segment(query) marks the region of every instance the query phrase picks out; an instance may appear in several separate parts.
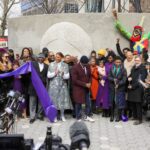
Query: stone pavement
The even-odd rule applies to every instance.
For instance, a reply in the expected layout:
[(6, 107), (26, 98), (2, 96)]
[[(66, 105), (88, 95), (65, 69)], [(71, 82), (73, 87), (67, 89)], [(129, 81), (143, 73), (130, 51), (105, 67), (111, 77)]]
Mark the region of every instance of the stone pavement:
[[(124, 122), (120, 121), (119, 123), (114, 122), (110, 124), (109, 118), (103, 118), (99, 115), (95, 115), (92, 117), (96, 120), (95, 123), (86, 122), (86, 124), (90, 132), (90, 137), (91, 143), (90, 150), (150, 150), (150, 122), (144, 122), (143, 124), (136, 126), (133, 125), (133, 121)], [(60, 121), (57, 123), (52, 124), (47, 121), (49, 120), (42, 121), (36, 120), (33, 124), (29, 124), (29, 119), (23, 119), (19, 120), (16, 124), (17, 133), (24, 133), (26, 139), (27, 138), (33, 138), (35, 143), (39, 144), (43, 142), (45, 138), (47, 127), (51, 125), (53, 134), (57, 134), (63, 138), (63, 143), (68, 144), (70, 144), (69, 130), (70, 126), (74, 123), (75, 119), (73, 119), (69, 116), (67, 116), (67, 120), (66, 122), (62, 122)]]

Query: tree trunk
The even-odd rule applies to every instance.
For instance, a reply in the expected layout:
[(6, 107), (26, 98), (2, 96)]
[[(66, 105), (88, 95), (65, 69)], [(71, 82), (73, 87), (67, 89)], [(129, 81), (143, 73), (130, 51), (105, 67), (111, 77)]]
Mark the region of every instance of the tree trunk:
[(115, 1), (117, 0), (112, 0), (112, 9), (115, 9)]
[(101, 12), (105, 12), (104, 0), (101, 0), (102, 5), (101, 10)]
[(1, 24), (1, 31), (2, 29), (1, 36), (4, 37), (5, 36), (5, 32), (7, 24), (6, 16), (3, 16)]
[(118, 0), (118, 12), (121, 12), (121, 0)]

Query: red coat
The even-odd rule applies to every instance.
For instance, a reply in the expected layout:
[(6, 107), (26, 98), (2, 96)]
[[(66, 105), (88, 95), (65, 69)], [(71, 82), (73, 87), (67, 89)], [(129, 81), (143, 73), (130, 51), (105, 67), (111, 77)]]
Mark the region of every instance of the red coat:
[(87, 74), (85, 74), (85, 71), (80, 64), (79, 62), (78, 64), (74, 65), (71, 71), (72, 81), (72, 82), (73, 98), (76, 103), (81, 103), (81, 104), (85, 103), (85, 93), (86, 89), (88, 91), (90, 90), (86, 87), (86, 83), (90, 83), (91, 81), (91, 73), (89, 64), (86, 68), (87, 72)]
[(98, 70), (97, 66), (93, 67), (91, 65), (91, 71), (92, 79), (91, 86), (91, 90), (92, 100), (96, 100), (97, 92), (98, 92), (99, 82), (98, 80), (99, 76)]

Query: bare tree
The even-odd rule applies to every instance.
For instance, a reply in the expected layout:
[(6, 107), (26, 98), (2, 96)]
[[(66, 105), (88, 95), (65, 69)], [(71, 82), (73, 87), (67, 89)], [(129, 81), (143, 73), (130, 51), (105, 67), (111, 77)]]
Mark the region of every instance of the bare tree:
[(119, 12), (123, 11), (121, 9), (121, 0), (118, 0), (118, 12)]
[(112, 9), (115, 9), (116, 1), (117, 0), (112, 0)]
[(42, 11), (43, 14), (48, 14), (59, 13), (63, 12), (64, 8), (64, 0), (29, 0), (30, 3), (32, 7), (38, 8), (38, 9)]
[(21, 1), (17, 0), (0, 0), (0, 7), (2, 16), (1, 14), (0, 19), (1, 23), (0, 27), (1, 33), (0, 31), (0, 36), (3, 37), (4, 37), (5, 31), (7, 28), (7, 21), (8, 15), (13, 5), (17, 4)]

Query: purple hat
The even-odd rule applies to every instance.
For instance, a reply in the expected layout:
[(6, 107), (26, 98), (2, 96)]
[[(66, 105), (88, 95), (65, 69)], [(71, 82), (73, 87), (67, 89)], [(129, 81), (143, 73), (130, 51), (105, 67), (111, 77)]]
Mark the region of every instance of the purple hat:
[(4, 48), (0, 48), (0, 52), (4, 53), (8, 51)]

